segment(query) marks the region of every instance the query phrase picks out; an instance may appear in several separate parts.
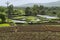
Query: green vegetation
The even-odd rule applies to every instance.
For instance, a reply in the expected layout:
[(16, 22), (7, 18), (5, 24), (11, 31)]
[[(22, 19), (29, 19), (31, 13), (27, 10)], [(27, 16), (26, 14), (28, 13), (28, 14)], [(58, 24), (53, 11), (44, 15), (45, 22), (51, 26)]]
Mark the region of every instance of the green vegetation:
[(6, 23), (2, 24), (0, 24), (0, 27), (10, 27), (10, 25)]
[[(59, 16), (60, 12), (60, 7), (45, 7), (41, 5), (40, 6), (36, 5), (32, 6), (34, 7), (29, 7), (23, 8), (19, 7), (17, 8), (12, 5), (10, 5), (6, 7), (1, 7), (0, 5), (0, 22), (1, 24), (6, 23), (11, 24), (15, 24), (12, 20), (13, 18), (13, 20), (26, 21), (28, 23), (40, 23), (51, 22), (55, 22), (59, 20), (60, 18), (60, 14)], [(39, 16), (41, 17), (36, 16), (39, 15), (47, 15), (52, 16), (59, 17), (59, 19), (56, 18), (56, 20), (54, 19), (48, 19), (44, 17)]]
[(37, 23), (36, 19), (38, 18), (33, 16), (28, 16), (27, 18), (26, 16), (26, 21), (32, 23)]
[(12, 18), (15, 19), (20, 20), (25, 18), (25, 16), (19, 16)]
[(5, 15), (0, 13), (0, 18), (2, 21), (0, 23), (4, 23), (6, 19)]

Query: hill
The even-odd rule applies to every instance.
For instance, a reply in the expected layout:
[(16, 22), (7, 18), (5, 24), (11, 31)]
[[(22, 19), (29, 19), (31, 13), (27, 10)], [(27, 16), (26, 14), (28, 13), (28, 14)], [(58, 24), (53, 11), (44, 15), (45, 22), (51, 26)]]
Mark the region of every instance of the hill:
[(19, 7), (32, 7), (34, 5), (38, 5), (38, 6), (42, 5), (48, 7), (60, 7), (60, 1), (58, 1), (56, 2), (45, 3), (31, 3), (22, 5)]

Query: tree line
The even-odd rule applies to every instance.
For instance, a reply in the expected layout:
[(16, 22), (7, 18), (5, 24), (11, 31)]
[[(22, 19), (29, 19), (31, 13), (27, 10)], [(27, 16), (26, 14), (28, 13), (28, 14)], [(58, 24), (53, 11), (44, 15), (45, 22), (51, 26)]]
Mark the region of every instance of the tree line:
[(60, 17), (60, 7), (45, 7), (41, 5), (40, 6), (36, 5), (35, 5), (32, 7), (28, 7), (24, 8), (24, 9), (19, 7), (19, 9), (17, 8), (16, 10), (13, 5), (9, 5), (8, 7), (4, 7), (0, 6), (0, 17), (3, 21), (4, 23), (5, 18), (9, 18), (9, 19), (13, 18), (12, 15), (15, 16), (13, 15), (22, 16), (23, 15), (28, 16), (32, 16), (43, 15), (47, 15)]

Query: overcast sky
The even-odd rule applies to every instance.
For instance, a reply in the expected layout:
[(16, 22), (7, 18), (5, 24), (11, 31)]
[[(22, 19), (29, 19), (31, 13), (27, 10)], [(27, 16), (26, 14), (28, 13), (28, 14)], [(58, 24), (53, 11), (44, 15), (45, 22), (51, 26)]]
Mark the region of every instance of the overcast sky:
[(15, 6), (26, 4), (31, 3), (45, 3), (58, 1), (59, 0), (0, 0), (0, 6), (6, 6), (6, 2), (9, 1), (11, 5), (12, 4)]

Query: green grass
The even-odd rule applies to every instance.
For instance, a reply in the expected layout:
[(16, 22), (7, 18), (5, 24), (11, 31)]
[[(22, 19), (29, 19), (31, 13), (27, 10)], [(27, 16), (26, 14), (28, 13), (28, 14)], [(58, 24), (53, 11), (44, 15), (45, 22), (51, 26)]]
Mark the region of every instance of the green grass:
[(26, 17), (24, 16), (21, 16), (17, 17), (12, 18), (14, 19), (22, 19)]
[(10, 27), (10, 25), (8, 24), (3, 23), (5, 24), (0, 24), (0, 27)]

